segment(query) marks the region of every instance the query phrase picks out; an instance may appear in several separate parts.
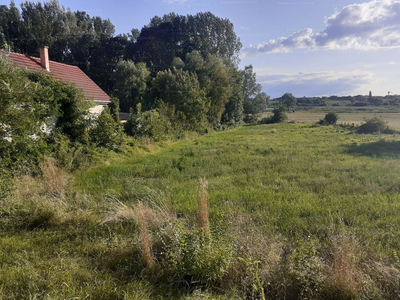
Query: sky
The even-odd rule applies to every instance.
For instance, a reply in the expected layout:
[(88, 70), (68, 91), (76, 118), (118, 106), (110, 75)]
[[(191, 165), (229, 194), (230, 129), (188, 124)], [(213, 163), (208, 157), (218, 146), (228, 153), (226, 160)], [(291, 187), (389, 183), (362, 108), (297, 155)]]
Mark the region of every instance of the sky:
[[(128, 33), (133, 28), (139, 29), (148, 24), (151, 18), (173, 12), (183, 15), (209, 11), (218, 17), (228, 19), (233, 23), (236, 34), (244, 45), (240, 54), (241, 62), (239, 68), (251, 64), (257, 76), (258, 82), (262, 84), (264, 92), (272, 98), (279, 97), (288, 91), (297, 97), (309, 96), (352, 95), (368, 95), (369, 91), (374, 95), (400, 94), (400, 0), (216, 0), (94, 0), (59, 0), (60, 4), (74, 11), (78, 10), (85, 11), (90, 15), (109, 19), (115, 25), (116, 33)], [(0, 0), (0, 3), (9, 5), (9, 1)], [(14, 1), (17, 5), (23, 1)]]

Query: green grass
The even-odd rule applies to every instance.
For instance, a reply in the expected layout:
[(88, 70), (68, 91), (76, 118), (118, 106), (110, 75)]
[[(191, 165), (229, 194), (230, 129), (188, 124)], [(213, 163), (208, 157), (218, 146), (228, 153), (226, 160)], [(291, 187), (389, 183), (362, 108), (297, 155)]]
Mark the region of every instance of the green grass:
[[(147, 152), (134, 152), (129, 156), (116, 158), (111, 162), (76, 175), (59, 197), (46, 194), (41, 185), (24, 192), (22, 186), (19, 193), (0, 205), (0, 295), (5, 299), (63, 299), (75, 297), (97, 299), (243, 299), (261, 299), (260, 288), (256, 292), (252, 284), (261, 285), (267, 297), (280, 298), (344, 299), (365, 297), (391, 299), (400, 293), (399, 281), (400, 219), (400, 136), (358, 135), (337, 127), (313, 125), (309, 123), (250, 126), (175, 143)], [(203, 259), (211, 259), (207, 253), (229, 256), (230, 267), (222, 279), (211, 281), (194, 280), (182, 277), (186, 283), (176, 282), (164, 275), (176, 269), (163, 262), (163, 252), (167, 246), (159, 241), (163, 234), (180, 233), (179, 229), (170, 229), (158, 210), (159, 206), (173, 213), (171, 220), (182, 229), (187, 243), (197, 249), (195, 228), (198, 206), (200, 177), (207, 180), (212, 252), (199, 252)], [(136, 215), (139, 210), (138, 201), (148, 208), (148, 224), (155, 264), (154, 270), (147, 270), (140, 251), (143, 238)], [(104, 223), (108, 215), (114, 221)], [(28, 187), (38, 183), (22, 183)]]

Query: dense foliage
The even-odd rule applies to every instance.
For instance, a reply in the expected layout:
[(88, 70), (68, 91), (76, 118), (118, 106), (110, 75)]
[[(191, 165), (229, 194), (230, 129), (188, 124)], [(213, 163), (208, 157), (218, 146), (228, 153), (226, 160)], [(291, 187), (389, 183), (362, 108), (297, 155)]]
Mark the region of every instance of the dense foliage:
[[(46, 147), (44, 139), (45, 134), (41, 127), (52, 124), (51, 117), (57, 114), (60, 105), (54, 98), (51, 87), (32, 81), (28, 78), (30, 74), (26, 71), (13, 68), (3, 59), (0, 59), (0, 165), (12, 169), (20, 167), (28, 167), (34, 163), (40, 153), (43, 153)], [(43, 76), (38, 73), (38, 77)]]
[[(44, 3), (24, 2), (19, 10), (12, 1), (9, 6), (4, 5), (0, 6), (0, 47), (16, 52), (38, 56), (38, 47), (45, 45), (49, 47), (49, 53), (52, 60), (78, 66), (103, 89), (111, 95), (119, 98), (121, 111), (128, 112), (140, 103), (143, 111), (157, 110), (161, 114), (167, 112), (171, 114), (162, 116), (174, 123), (179, 119), (184, 120), (183, 129), (203, 132), (206, 127), (220, 128), (224, 124), (238, 126), (244, 121), (254, 121), (264, 112), (269, 100), (268, 96), (261, 92), (261, 85), (256, 83), (256, 78), (251, 65), (242, 70), (238, 70), (239, 52), (242, 46), (234, 31), (233, 24), (227, 19), (220, 18), (208, 12), (185, 16), (172, 13), (160, 17), (156, 16), (140, 30), (132, 29), (129, 34), (115, 35), (114, 27), (110, 20), (104, 20), (99, 17), (92, 17), (82, 10), (74, 12), (61, 6), (57, 0), (52, 0)], [(158, 106), (161, 100), (169, 109), (161, 111)], [(82, 135), (78, 132), (71, 133), (74, 137)], [(159, 89), (164, 85), (165, 90)]]
[(0, 57), (0, 188), (2, 192), (0, 196), (4, 197), (9, 188), (10, 180), (14, 173), (35, 173), (40, 172), (39, 166), (46, 155), (56, 157), (59, 164), (68, 168), (79, 166), (78, 160), (82, 160), (97, 147), (116, 150), (122, 145), (123, 139), (122, 128), (109, 113), (107, 109), (95, 118), (89, 115), (89, 109), (92, 104), (85, 97), (81, 91), (70, 85), (54, 79), (45, 72), (32, 73), (26, 70), (13, 67), (7, 57)]

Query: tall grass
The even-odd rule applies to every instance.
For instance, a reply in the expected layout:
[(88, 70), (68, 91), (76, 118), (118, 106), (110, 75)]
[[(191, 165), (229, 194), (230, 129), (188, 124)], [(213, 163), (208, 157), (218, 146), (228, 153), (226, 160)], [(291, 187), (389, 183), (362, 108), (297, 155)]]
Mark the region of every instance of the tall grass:
[(263, 299), (395, 299), (400, 293), (400, 259), (400, 219), (397, 212), (400, 206), (400, 191), (398, 180), (400, 173), (399, 137), (386, 135), (357, 135), (338, 127), (320, 127), (314, 124), (276, 124), (272, 126), (251, 126), (172, 144), (155, 150), (148, 146), (148, 152), (132, 157), (116, 157), (110, 165), (104, 164), (80, 174), (68, 175), (50, 161), (43, 164), (43, 178), (24, 177), (19, 179), (15, 193), (0, 204), (0, 293), (4, 299), (46, 298), (51, 299), (79, 298), (106, 299)]

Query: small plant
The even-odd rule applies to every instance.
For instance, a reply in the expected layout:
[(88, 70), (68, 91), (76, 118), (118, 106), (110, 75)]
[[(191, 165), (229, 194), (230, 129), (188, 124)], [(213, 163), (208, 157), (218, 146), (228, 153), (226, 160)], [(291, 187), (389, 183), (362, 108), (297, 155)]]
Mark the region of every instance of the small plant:
[(169, 226), (160, 230), (159, 235), (162, 245), (163, 258), (161, 259), (164, 271), (175, 276), (179, 276), (180, 281), (184, 281), (188, 284), (215, 284), (221, 281), (223, 277), (227, 274), (233, 255), (233, 248), (231, 244), (227, 242), (219, 232), (217, 228), (211, 232), (208, 220), (207, 202), (208, 198), (207, 189), (207, 182), (204, 180), (200, 180), (200, 190), (199, 194), (200, 202), (198, 214), (198, 228), (193, 230), (187, 230), (182, 225), (177, 222), (170, 222)]
[(227, 274), (232, 258), (233, 252), (232, 246), (221, 237), (217, 237), (210, 231), (205, 231), (202, 227), (191, 231), (183, 228), (179, 224), (175, 223), (170, 225), (170, 232), (167, 230), (162, 231), (160, 235), (165, 253), (162, 262), (165, 271), (169, 274), (177, 276), (188, 284), (215, 284), (221, 281), (223, 277)]
[(265, 300), (265, 293), (263, 285), (264, 285), (264, 282), (260, 279), (259, 274), (259, 266), (261, 262), (260, 261), (256, 261), (251, 258), (245, 259), (239, 257), (238, 260), (244, 262), (246, 266), (252, 275), (254, 280), (253, 287), (255, 291), (255, 292), (260, 294), (260, 300)]

